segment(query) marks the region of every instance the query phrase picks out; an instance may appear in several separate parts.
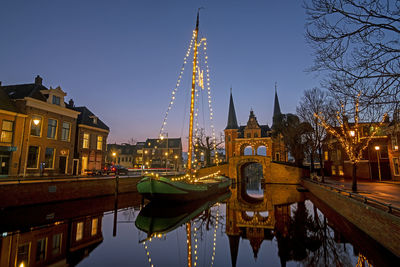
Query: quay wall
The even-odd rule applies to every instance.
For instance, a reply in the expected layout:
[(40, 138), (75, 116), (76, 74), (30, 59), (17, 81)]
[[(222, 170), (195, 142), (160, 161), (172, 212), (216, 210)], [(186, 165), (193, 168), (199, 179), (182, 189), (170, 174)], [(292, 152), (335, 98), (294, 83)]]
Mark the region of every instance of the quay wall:
[(302, 185), (310, 191), (315, 196), (329, 206), (379, 243), (381, 244), (397, 256), (400, 257), (400, 217), (394, 215), (364, 203), (361, 201), (354, 199), (313, 182), (305, 180), (302, 180)]
[[(15, 206), (32, 205), (36, 204), (69, 200), (111, 195), (115, 194), (116, 184), (116, 178), (90, 178), (88, 179), (68, 179), (60, 181), (55, 180), (51, 181), (47, 180), (43, 181), (26, 181), (22, 183), (18, 183), (4, 184), (0, 185), (0, 208), (10, 207)], [(118, 193), (137, 192), (136, 184), (141, 179), (137, 177), (131, 177), (127, 178), (120, 178), (118, 182)]]

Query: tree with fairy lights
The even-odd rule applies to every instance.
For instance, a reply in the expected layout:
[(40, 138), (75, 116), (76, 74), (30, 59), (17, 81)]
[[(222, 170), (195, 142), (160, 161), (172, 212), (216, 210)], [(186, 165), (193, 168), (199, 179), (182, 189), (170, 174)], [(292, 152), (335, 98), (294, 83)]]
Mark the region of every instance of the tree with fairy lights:
[(349, 159), (352, 165), (352, 191), (357, 192), (357, 181), (356, 176), (358, 163), (362, 157), (362, 153), (368, 146), (370, 142), (374, 137), (385, 120), (388, 114), (384, 114), (382, 120), (379, 122), (378, 127), (374, 127), (369, 134), (363, 134), (362, 127), (359, 122), (359, 101), (361, 93), (359, 93), (354, 102), (354, 123), (350, 127), (345, 109), (346, 105), (341, 102), (340, 109), (336, 113), (336, 121), (339, 125), (338, 127), (334, 127), (327, 122), (327, 118), (323, 116), (322, 112), (313, 114), (317, 118), (320, 125), (325, 128), (330, 135), (336, 137)]

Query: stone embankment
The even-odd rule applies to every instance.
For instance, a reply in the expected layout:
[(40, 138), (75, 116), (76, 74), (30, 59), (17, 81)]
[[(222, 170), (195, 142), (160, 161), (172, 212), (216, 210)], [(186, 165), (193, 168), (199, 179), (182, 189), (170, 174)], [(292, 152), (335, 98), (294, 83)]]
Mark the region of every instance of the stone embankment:
[(316, 197), (325, 203), (330, 207), (372, 238), (381, 244), (397, 256), (400, 257), (400, 217), (390, 205), (386, 205), (360, 195), (349, 192), (309, 180), (302, 180), (302, 185), (306, 188)]
[(60, 179), (50, 180), (52, 179), (30, 181), (26, 181), (19, 183), (4, 183), (0, 185), (0, 208), (10, 207), (14, 206), (33, 205), (43, 203), (97, 197), (101, 196), (114, 195), (117, 187), (119, 193), (137, 192), (136, 185), (140, 178), (138, 177), (119, 178), (118, 181), (113, 177), (100, 177), (85, 179), (80, 178)]

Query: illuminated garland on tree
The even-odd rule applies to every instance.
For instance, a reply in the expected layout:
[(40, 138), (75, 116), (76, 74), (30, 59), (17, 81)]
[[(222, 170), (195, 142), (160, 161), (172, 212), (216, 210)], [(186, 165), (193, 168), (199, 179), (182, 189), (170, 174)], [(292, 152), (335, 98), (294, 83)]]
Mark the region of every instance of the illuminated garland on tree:
[(340, 110), (336, 112), (336, 119), (340, 126), (341, 127), (334, 127), (330, 125), (322, 114), (322, 112), (318, 113), (314, 113), (314, 115), (318, 120), (318, 124), (326, 129), (329, 134), (336, 137), (339, 141), (342, 147), (345, 151), (350, 160), (353, 164), (357, 164), (361, 160), (362, 156), (362, 152), (368, 147), (369, 143), (373, 138), (386, 119), (387, 114), (384, 114), (382, 119), (378, 125), (378, 127), (374, 127), (372, 132), (370, 135), (364, 136), (361, 139), (361, 134), (359, 122), (359, 99), (361, 94), (359, 93), (355, 101), (354, 127), (350, 127), (348, 123), (347, 118), (345, 114), (345, 105), (341, 103)]

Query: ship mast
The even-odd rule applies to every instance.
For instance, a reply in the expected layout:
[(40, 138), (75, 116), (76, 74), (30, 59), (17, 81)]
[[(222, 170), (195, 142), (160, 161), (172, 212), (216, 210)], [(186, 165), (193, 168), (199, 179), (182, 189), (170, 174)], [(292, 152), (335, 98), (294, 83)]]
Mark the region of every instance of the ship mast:
[(190, 116), (189, 132), (188, 147), (188, 163), (187, 167), (190, 178), (192, 175), (192, 157), (193, 149), (192, 145), (193, 133), (193, 117), (194, 113), (195, 91), (196, 72), (197, 64), (197, 57), (198, 37), (199, 15), (199, 11), (198, 9), (197, 15), (196, 26), (195, 30), (194, 45), (193, 67), (192, 82), (191, 95)]

